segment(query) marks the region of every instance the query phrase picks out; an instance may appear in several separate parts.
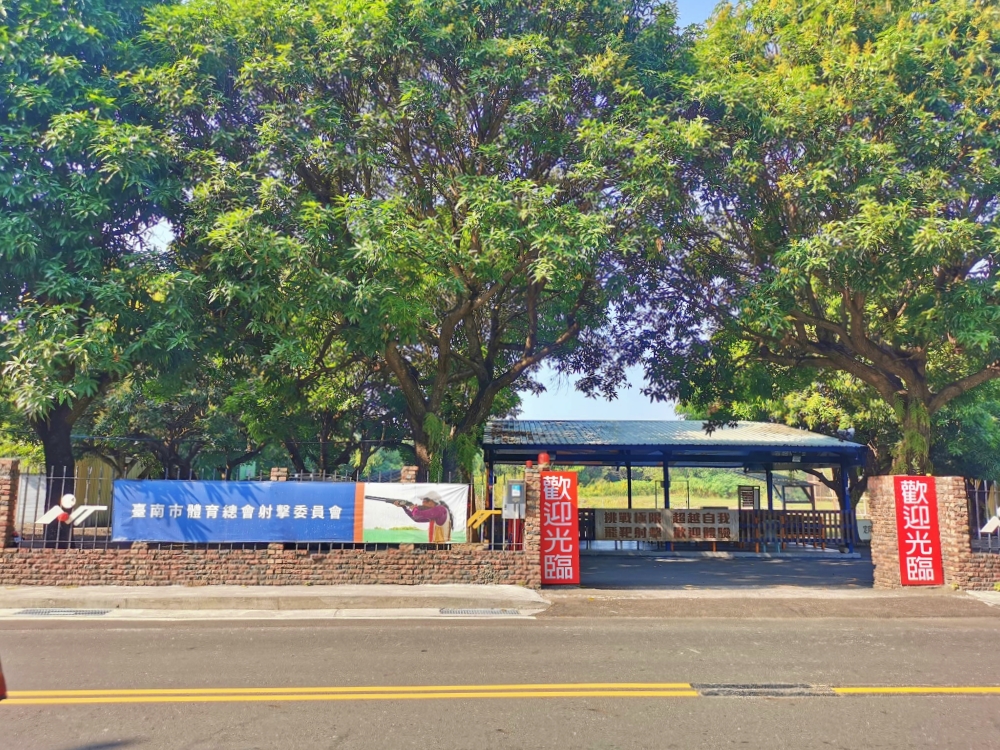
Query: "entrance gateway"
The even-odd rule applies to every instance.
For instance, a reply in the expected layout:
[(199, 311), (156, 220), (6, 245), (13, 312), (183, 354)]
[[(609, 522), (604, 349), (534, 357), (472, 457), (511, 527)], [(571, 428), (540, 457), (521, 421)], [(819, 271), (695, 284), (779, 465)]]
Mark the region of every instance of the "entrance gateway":
[[(492, 487), (497, 465), (524, 465), (546, 452), (554, 470), (578, 466), (616, 466), (626, 469), (628, 496), (625, 508), (580, 508), (579, 513), (580, 541), (589, 548), (608, 547), (681, 552), (781, 552), (835, 550), (854, 553), (857, 529), (847, 486), (848, 468), (863, 464), (867, 448), (862, 445), (779, 424), (743, 422), (706, 431), (701, 421), (576, 421), (492, 420), (487, 424), (483, 440), (485, 460)], [(671, 508), (671, 470), (682, 466), (736, 470), (764, 481), (767, 493), (756, 493), (752, 487), (742, 487), (726, 507), (690, 508), (675, 495)], [(775, 471), (839, 469), (840, 493), (832, 509), (788, 509), (783, 501), (790, 482)], [(632, 508), (632, 468), (655, 467), (662, 473), (662, 488), (653, 507)], [(494, 498), (495, 507), (500, 507), (501, 497)]]

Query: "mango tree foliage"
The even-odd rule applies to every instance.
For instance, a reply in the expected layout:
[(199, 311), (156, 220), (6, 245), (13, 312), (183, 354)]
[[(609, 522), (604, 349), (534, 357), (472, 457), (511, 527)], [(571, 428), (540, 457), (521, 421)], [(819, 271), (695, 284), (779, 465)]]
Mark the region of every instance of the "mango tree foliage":
[(240, 418), (224, 411), (225, 399), (234, 385), (209, 363), (190, 362), (172, 369), (139, 367), (126, 378), (112, 385), (105, 396), (88, 410), (78, 423), (75, 445), (77, 451), (97, 456), (112, 468), (116, 476), (181, 479), (198, 478), (230, 478), (240, 465), (255, 460), (265, 452), (266, 446), (253, 442)]
[(609, 254), (628, 251), (628, 225), (634, 216), (606, 167), (590, 160), (582, 131), (626, 119), (638, 91), (629, 47), (654, 23), (672, 33), (672, 16), (621, 0), (541, 0), (537, 2), (286, 0), (196, 0), (152, 12), (141, 46), (151, 64), (129, 78), (132, 86), (159, 109), (163, 130), (177, 140), (194, 186), (177, 243), (212, 285), (212, 301), (221, 308), (248, 310), (251, 331), (292, 356), (306, 351), (320, 363), (336, 345), (387, 367), (401, 393), (418, 460), (430, 468), (434, 441), (439, 451), (462, 435), (472, 435), (539, 362), (572, 347), (581, 330), (603, 323), (607, 301)]
[(934, 416), (955, 399), (1000, 376), (1000, 286), (997, 217), (1000, 182), (1000, 92), (1000, 5), (979, 0), (902, 1), (898, 0), (775, 0), (720, 5), (695, 49), (697, 72), (691, 79), (688, 118), (702, 129), (690, 161), (682, 166), (689, 202), (684, 231), (666, 238), (663, 257), (650, 267), (636, 299), (650, 312), (644, 336), (635, 339), (632, 357), (647, 359), (654, 392), (710, 405), (720, 418), (738, 394), (734, 372), (748, 362), (764, 362), (786, 372), (806, 368), (847, 373), (879, 396), (888, 406), (902, 434), (893, 470), (927, 472)]
[(384, 367), (373, 366), (365, 360), (353, 361), (335, 350), (328, 357), (329, 367), (310, 367), (300, 371), (290, 368), (287, 362), (269, 363), (246, 373), (224, 400), (224, 410), (241, 421), (256, 444), (281, 447), (297, 473), (363, 472), (370, 457), (381, 447), (396, 447), (406, 434), (396, 390), (390, 386)]
[(181, 297), (185, 279), (166, 254), (151, 249), (149, 231), (158, 219), (157, 204), (170, 196), (160, 136), (136, 120), (136, 112), (126, 103), (112, 77), (121, 68), (123, 44), (137, 31), (146, 2), (127, 0), (66, 1), (21, 0), (0, 6), (0, 370), (4, 397), (28, 420), (42, 442), (47, 467), (72, 474), (74, 463), (69, 431), (87, 408), (139, 362), (150, 363), (187, 343), (182, 323), (188, 318)]
[(1000, 480), (1000, 381), (994, 381), (955, 399), (936, 415), (931, 460), (937, 474), (983, 479)]
[[(786, 394), (767, 411), (767, 418), (834, 436), (844, 436), (847, 429), (855, 429), (849, 440), (868, 445), (869, 450), (866, 465), (851, 470), (850, 487), (852, 500), (856, 503), (866, 488), (869, 476), (890, 473), (902, 436), (900, 426), (891, 408), (871, 387), (844, 372), (827, 372), (806, 388)], [(930, 447), (930, 460), (936, 474), (946, 476), (962, 476), (994, 480), (1000, 473), (1000, 381), (992, 381), (954, 399), (935, 413), (931, 419), (933, 441)]]

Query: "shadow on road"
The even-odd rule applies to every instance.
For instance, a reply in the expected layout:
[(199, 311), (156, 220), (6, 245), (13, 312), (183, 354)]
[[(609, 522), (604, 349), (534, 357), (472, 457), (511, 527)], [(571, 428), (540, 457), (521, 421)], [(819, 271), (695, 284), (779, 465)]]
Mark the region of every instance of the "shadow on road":
[(688, 588), (730, 589), (784, 586), (862, 588), (873, 588), (873, 566), (869, 556), (861, 559), (739, 558), (726, 559), (712, 558), (683, 558), (650, 556), (582, 555), (581, 560), (581, 586), (608, 589), (653, 588), (683, 589)]

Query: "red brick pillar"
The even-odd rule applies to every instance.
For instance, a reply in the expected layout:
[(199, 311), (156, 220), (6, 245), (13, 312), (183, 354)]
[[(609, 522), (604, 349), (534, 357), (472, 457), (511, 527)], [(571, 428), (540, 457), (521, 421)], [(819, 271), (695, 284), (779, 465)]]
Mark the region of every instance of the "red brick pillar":
[(19, 461), (15, 459), (0, 459), (0, 548), (12, 547), (16, 520), (16, 512), (19, 484)]
[(897, 588), (901, 586), (899, 563), (899, 552), (895, 508), (894, 485), (892, 476), (874, 476), (869, 479), (867, 488), (869, 515), (872, 522), (871, 553), (874, 566), (874, 584), (876, 588)]
[[(964, 478), (959, 477), (937, 477), (936, 484), (939, 524), (941, 540), (944, 577), (945, 584), (963, 588), (975, 588), (971, 581), (973, 555), (969, 527), (969, 512), (968, 497)], [(992, 580), (988, 583), (992, 586)]]
[(541, 470), (537, 467), (525, 468), (526, 511), (524, 525), (524, 553), (529, 571), (527, 585), (538, 589), (541, 585), (540, 521)]
[(416, 483), (419, 470), (419, 467), (415, 466), (405, 466), (401, 468), (400, 483)]
[[(945, 584), (965, 588), (969, 586), (969, 571), (973, 555), (971, 550), (968, 522), (968, 503), (964, 479), (959, 477), (934, 477), (935, 482)], [(897, 588), (901, 586), (894, 486), (894, 476), (877, 476), (870, 479), (867, 490), (872, 527), (872, 559), (875, 567), (874, 578), (876, 588)]]

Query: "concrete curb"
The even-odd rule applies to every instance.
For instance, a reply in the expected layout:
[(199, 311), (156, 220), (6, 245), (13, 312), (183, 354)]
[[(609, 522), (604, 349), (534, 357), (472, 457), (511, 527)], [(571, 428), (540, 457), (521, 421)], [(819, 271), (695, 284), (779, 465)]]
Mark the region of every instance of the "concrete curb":
[(847, 588), (797, 587), (793, 586), (753, 587), (746, 586), (731, 588), (712, 587), (696, 588), (659, 588), (651, 589), (629, 588), (579, 588), (562, 590), (544, 589), (544, 593), (553, 603), (574, 600), (653, 600), (704, 599), (727, 600), (849, 600), (954, 599), (968, 598), (967, 593), (943, 587), (925, 588), (918, 590), (884, 590), (869, 588)]
[(989, 606), (1000, 606), (1000, 591), (969, 591), (968, 594)]
[(0, 588), (0, 609), (51, 608), (149, 610), (187, 610), (294, 611), (318, 610), (333, 611), (375, 609), (544, 609), (549, 603), (537, 591), (510, 585), (484, 585), (449, 584), (445, 585), (427, 585), (261, 586), (257, 587), (227, 586), (186, 587), (182, 586), (121, 587), (113, 586), (77, 587), (36, 587), (24, 586)]
[(97, 609), (93, 613), (56, 615), (22, 614), (22, 609), (0, 609), (0, 623), (5, 622), (61, 623), (86, 621), (90, 622), (177, 621), (293, 621), (402, 619), (475, 620), (517, 620), (532, 619), (543, 610), (538, 608), (528, 609), (510, 609), (501, 613), (482, 612), (477, 614), (451, 614), (442, 612), (440, 608), (405, 607), (401, 608), (362, 608), (281, 610), (201, 609), (190, 610), (176, 609), (112, 609), (106, 612)]

